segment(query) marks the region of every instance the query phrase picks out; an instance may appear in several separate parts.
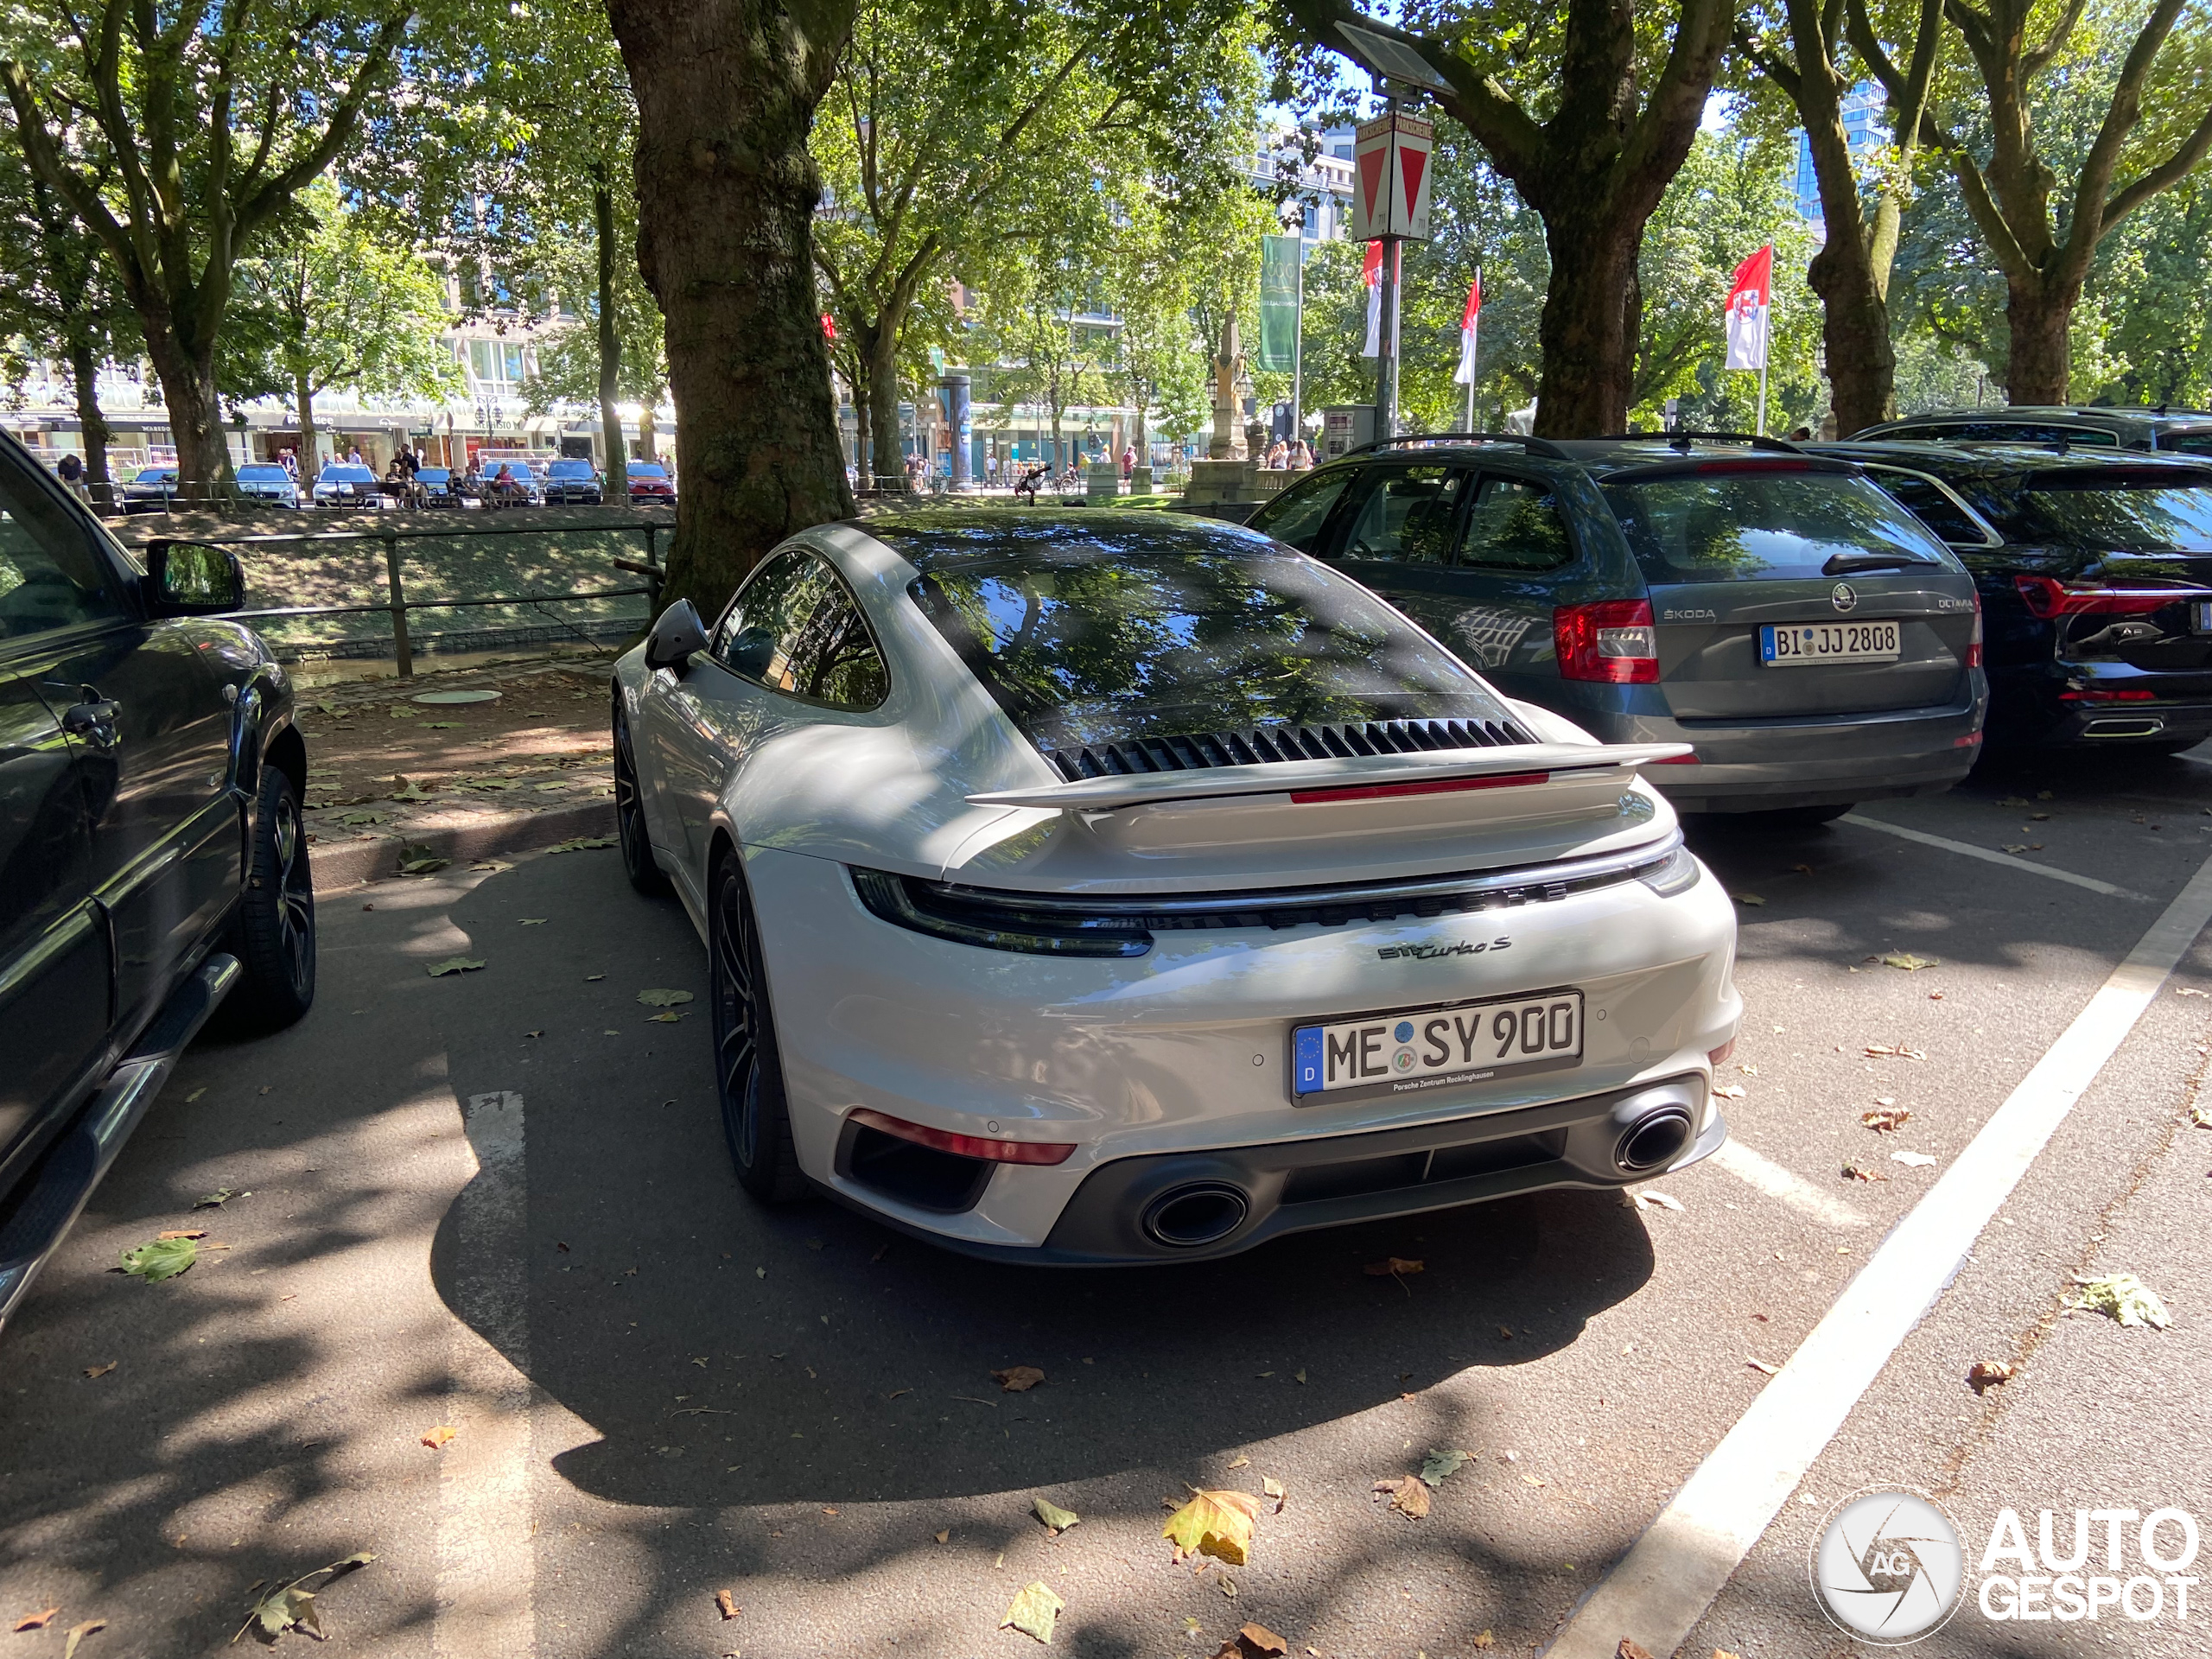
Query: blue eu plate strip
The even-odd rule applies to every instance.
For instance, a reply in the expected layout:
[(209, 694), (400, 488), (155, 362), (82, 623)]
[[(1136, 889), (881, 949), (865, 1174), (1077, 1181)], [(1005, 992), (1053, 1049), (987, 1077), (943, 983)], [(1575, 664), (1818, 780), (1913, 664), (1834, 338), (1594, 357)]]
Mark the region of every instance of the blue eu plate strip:
[(1318, 1092), (1322, 1088), (1323, 1033), (1320, 1027), (1296, 1028), (1294, 1033), (1294, 1092)]

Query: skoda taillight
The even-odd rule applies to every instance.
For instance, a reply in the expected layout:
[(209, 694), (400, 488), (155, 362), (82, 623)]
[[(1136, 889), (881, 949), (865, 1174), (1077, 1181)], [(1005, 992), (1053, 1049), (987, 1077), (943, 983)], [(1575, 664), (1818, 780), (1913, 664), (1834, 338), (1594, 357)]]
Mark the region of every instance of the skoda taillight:
[(1599, 601), (1554, 609), (1554, 639), (1560, 675), (1568, 680), (1620, 683), (1654, 683), (1660, 679), (1654, 621), (1650, 602), (1642, 599)]

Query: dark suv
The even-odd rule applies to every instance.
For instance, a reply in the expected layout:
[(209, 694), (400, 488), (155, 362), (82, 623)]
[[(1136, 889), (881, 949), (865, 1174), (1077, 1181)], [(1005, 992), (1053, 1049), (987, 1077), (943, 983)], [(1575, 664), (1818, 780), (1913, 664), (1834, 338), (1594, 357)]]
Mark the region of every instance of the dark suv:
[(91, 515), (13, 441), (0, 435), (0, 1321), (4, 1323), (166, 1080), (178, 1055), (219, 1005), (238, 1027), (270, 1029), (296, 1021), (311, 1004), (315, 983), (315, 909), (300, 806), (307, 769), (286, 674), (250, 629), (218, 617), (241, 606), (239, 567), (226, 550), (184, 541), (149, 543), (143, 574)]
[(1856, 801), (1942, 791), (1965, 774), (1975, 759), (1986, 694), (1974, 582), (1957, 558), (1848, 461), (1810, 456), (1780, 441), (1722, 436), (1564, 441), (1493, 436), (1406, 438), (1357, 449), (1295, 484), (1253, 514), (1251, 526), (1328, 561), (1393, 600), (1509, 696), (1555, 712), (1606, 742), (1688, 741), (1695, 756), (1650, 774), (1681, 810), (1782, 810), (1814, 822), (1839, 816)]
[(1896, 442), (1819, 446), (1822, 452), (1866, 465), (1874, 478), (1951, 544), (1978, 581), (1987, 629), (1991, 695), (1987, 735), (1993, 745), (2117, 747), (2175, 753), (2212, 736), (2212, 461), (2066, 447)]
[(2103, 447), (2212, 455), (2212, 412), (2163, 406), (2129, 408), (2015, 405), (1995, 409), (1939, 412), (1878, 424), (1853, 435), (1853, 442), (1904, 440), (1950, 442), (2022, 442), (2096, 448)]

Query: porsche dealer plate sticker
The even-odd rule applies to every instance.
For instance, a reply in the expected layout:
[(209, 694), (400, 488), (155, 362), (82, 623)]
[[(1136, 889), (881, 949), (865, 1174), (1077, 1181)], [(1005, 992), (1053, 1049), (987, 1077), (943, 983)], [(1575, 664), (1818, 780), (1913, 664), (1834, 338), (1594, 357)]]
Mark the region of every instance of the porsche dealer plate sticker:
[(1357, 1093), (1395, 1096), (1579, 1065), (1583, 1052), (1583, 994), (1567, 988), (1497, 1001), (1378, 1014), (1358, 1020), (1295, 1027), (1292, 1034), (1294, 1096), (1302, 1104), (1327, 1095), (1342, 1098)]
[(1760, 630), (1760, 660), (1764, 666), (1784, 667), (1827, 663), (1895, 662), (1900, 656), (1900, 629), (1897, 620), (1859, 622), (1827, 622), (1763, 626)]

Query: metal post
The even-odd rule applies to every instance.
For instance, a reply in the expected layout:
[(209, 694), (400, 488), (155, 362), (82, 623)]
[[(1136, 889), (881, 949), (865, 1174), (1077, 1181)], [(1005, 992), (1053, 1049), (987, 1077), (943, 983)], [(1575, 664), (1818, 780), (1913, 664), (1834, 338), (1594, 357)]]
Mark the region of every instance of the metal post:
[(1760, 436), (1765, 435), (1768, 378), (1768, 360), (1770, 356), (1773, 311), (1773, 299), (1770, 286), (1765, 338), (1762, 342), (1762, 349), (1755, 431)]
[(1383, 237), (1382, 267), (1378, 276), (1382, 337), (1378, 347), (1376, 438), (1384, 439), (1398, 436), (1399, 365), (1397, 359), (1399, 299), (1396, 267), (1400, 239), (1393, 237)]
[(387, 535), (383, 537), (385, 549), (391, 616), (393, 631), (398, 677), (404, 680), (414, 676), (397, 536)]
[(1294, 381), (1291, 403), (1292, 424), (1291, 444), (1293, 448), (1302, 439), (1302, 330), (1303, 311), (1303, 264), (1306, 252), (1301, 218), (1300, 225), (1294, 338)]

